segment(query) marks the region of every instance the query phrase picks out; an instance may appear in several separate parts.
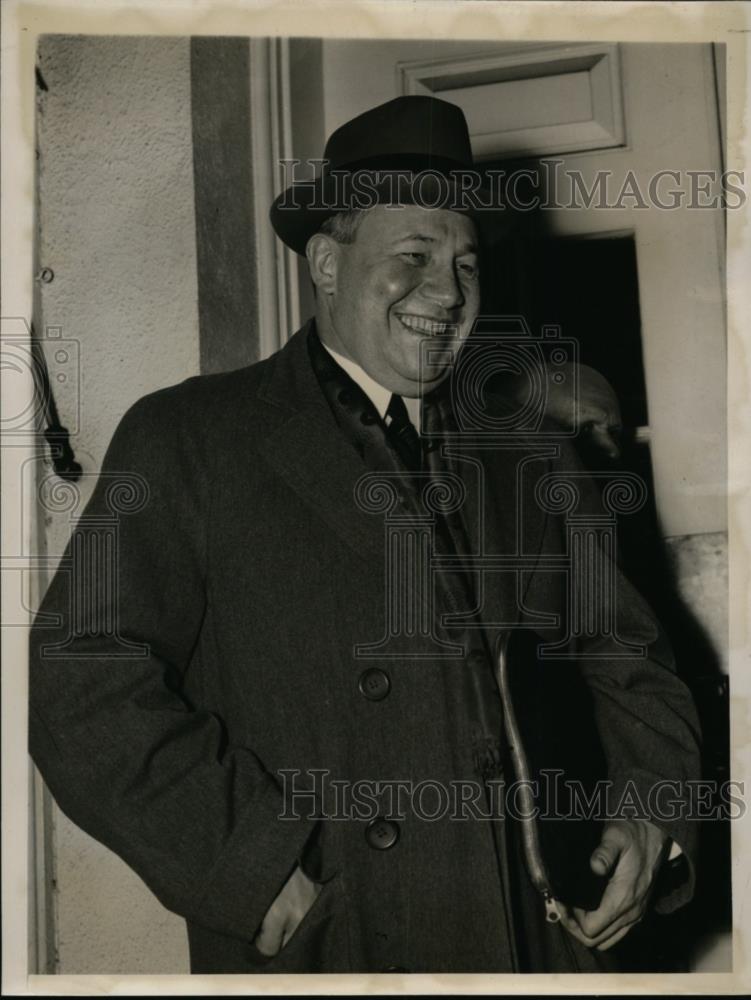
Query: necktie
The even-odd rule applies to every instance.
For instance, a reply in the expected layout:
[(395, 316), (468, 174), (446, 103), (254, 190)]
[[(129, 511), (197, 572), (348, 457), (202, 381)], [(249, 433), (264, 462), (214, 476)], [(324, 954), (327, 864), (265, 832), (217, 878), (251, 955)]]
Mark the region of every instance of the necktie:
[[(446, 471), (461, 472), (441, 455), (441, 443), (449, 436), (456, 433), (456, 426), (443, 392), (432, 392), (422, 400), (421, 423), (425, 436), (421, 437), (412, 423), (402, 397), (393, 396), (382, 422), (370, 398), (344, 371), (326, 350), (313, 329), (308, 341), (312, 365), (324, 395), (338, 424), (361, 456), (366, 467), (373, 471), (383, 471), (392, 477), (396, 471), (404, 475), (405, 497), (415, 490), (414, 500), (420, 513), (424, 515), (418, 497), (425, 480), (410, 484), (413, 472), (428, 472), (437, 477)], [(488, 716), (498, 701), (493, 679), (487, 665), (477, 665), (468, 659), (449, 679), (456, 696), (469, 707), (472, 720), (471, 751), (477, 773), (485, 777), (498, 776), (500, 722)], [(461, 570), (451, 572), (439, 571), (437, 580), (444, 603), (436, 612), (462, 613), (475, 606), (472, 583)], [(450, 528), (443, 516), (434, 512), (436, 553), (449, 554), (469, 552), (460, 512), (454, 515)], [(483, 638), (475, 632), (465, 637), (467, 647), (477, 649)]]
[(407, 468), (411, 471), (419, 471), (422, 465), (422, 451), (420, 437), (410, 419), (404, 402), (401, 396), (393, 394), (385, 415), (387, 428), (386, 433), (388, 439)]

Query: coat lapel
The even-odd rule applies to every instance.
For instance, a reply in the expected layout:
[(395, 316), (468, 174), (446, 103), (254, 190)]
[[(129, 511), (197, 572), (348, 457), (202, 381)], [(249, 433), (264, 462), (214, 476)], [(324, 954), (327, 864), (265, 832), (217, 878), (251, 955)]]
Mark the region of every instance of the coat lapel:
[(523, 610), (523, 596), (531, 571), (520, 567), (519, 556), (536, 559), (541, 549), (545, 526), (545, 513), (533, 502), (528, 482), (536, 477), (528, 474), (536, 459), (531, 462), (528, 443), (489, 442), (467, 436), (448, 446), (454, 466), (466, 484), (465, 524), (471, 555), (489, 568), (473, 573), (473, 586), (479, 606), (478, 615), (488, 634), (517, 626)]
[[(270, 360), (258, 396), (272, 407), (268, 433), (256, 443), (268, 461), (302, 500), (368, 565), (382, 564), (384, 553), (384, 515), (363, 510), (355, 498), (356, 484), (370, 469), (336, 424), (313, 370), (308, 353), (307, 341), (311, 320)], [(447, 445), (453, 467), (467, 484), (466, 530), (471, 556), (537, 556), (544, 532), (544, 513), (531, 501), (520, 464), (529, 459), (530, 449), (521, 441), (518, 446), (486, 445), (482, 440), (465, 437)], [(488, 631), (515, 626), (520, 617), (526, 573), (512, 568), (471, 574), (481, 608), (480, 618), (488, 623)]]
[(310, 322), (294, 335), (281, 351), (269, 359), (266, 378), (259, 391), (259, 397), (274, 407), (274, 418), (271, 431), (257, 444), (265, 457), (305, 504), (315, 510), (337, 536), (347, 543), (357, 555), (367, 561), (383, 555), (383, 518), (363, 511), (356, 502), (355, 489), (357, 482), (368, 470), (363, 461), (338, 428), (319, 386), (309, 360), (306, 339), (310, 327)]

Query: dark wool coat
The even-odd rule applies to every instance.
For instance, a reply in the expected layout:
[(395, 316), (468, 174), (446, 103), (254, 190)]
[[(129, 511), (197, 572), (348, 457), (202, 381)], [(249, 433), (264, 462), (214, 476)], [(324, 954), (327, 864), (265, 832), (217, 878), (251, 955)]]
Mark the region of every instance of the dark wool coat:
[[(454, 660), (396, 659), (363, 663), (352, 650), (384, 635), (384, 522), (353, 502), (353, 489), (367, 468), (337, 427), (312, 370), (303, 328), (274, 357), (240, 371), (195, 378), (140, 399), (123, 418), (107, 453), (99, 483), (50, 589), (31, 636), (30, 751), (63, 812), (129, 863), (166, 907), (187, 919), (193, 972), (497, 971), (595, 968), (601, 959), (544, 922), (543, 904), (528, 882), (512, 832), (503, 821), (405, 818), (396, 844), (382, 851), (365, 832), (367, 817), (319, 820), (314, 808), (293, 819), (283, 793), (283, 772), (324, 769), (339, 780), (474, 781), (502, 727), (496, 692), (470, 663), (483, 660), (479, 647)], [(649, 610), (623, 579), (618, 580), (620, 638), (648, 645), (650, 657), (616, 660), (593, 647), (582, 664), (613, 783), (646, 791), (656, 780), (698, 776), (697, 726), (690, 694), (675, 675), (669, 651)], [(518, 498), (524, 482), (570, 462), (518, 446), (484, 459), (487, 551), (514, 553), (518, 541), (524, 554), (562, 555), (567, 550), (564, 518)], [(292, 939), (274, 959), (265, 959), (251, 943), (264, 915), (296, 862), (315, 843), (325, 885)], [(116, 571), (108, 584), (86, 585), (69, 569), (87, 530), (111, 520), (112, 504), (119, 505)], [(562, 573), (543, 570), (521, 574), (524, 614), (562, 613), (567, 595)], [(514, 623), (520, 614), (513, 573), (488, 573), (483, 608), (489, 622)], [(361, 674), (374, 665), (388, 673), (391, 689), (378, 701), (362, 694)], [(695, 849), (692, 825), (679, 819), (663, 825), (691, 857)], [(657, 904), (666, 912), (691, 895), (692, 877)], [(131, 485), (118, 497), (115, 475)]]

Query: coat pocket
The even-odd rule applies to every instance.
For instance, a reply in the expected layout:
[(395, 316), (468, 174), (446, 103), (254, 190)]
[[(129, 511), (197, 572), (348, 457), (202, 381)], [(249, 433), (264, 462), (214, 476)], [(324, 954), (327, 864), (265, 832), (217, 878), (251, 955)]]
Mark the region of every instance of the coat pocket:
[(324, 971), (347, 971), (347, 940), (346, 927), (342, 917), (342, 908), (340, 896), (340, 880), (338, 874), (322, 885), (320, 892), (286, 944), (273, 956), (263, 955), (253, 944), (249, 945), (248, 958), (253, 967), (253, 971), (270, 974), (287, 973), (308, 973)]

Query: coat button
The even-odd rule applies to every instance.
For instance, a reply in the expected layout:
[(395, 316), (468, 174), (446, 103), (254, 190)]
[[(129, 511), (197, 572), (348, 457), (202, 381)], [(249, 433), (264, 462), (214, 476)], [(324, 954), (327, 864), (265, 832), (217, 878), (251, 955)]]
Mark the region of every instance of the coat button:
[(407, 973), (410, 971), (405, 967), (396, 965), (392, 965), (387, 967), (382, 971), (385, 973)]
[(363, 696), (372, 701), (378, 701), (383, 699), (389, 694), (391, 685), (388, 674), (378, 668), (370, 668), (362, 673), (359, 679), (358, 685), (360, 691)]
[(381, 817), (377, 817), (365, 828), (365, 835), (366, 841), (371, 848), (378, 850), (386, 850), (392, 847), (398, 841), (399, 835), (399, 828), (396, 823), (385, 819)]

